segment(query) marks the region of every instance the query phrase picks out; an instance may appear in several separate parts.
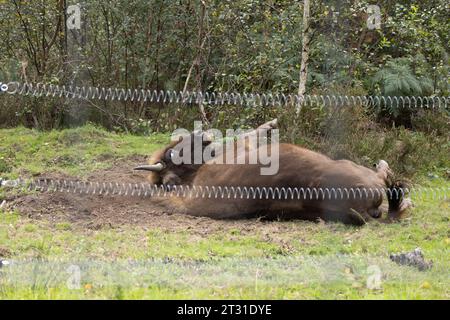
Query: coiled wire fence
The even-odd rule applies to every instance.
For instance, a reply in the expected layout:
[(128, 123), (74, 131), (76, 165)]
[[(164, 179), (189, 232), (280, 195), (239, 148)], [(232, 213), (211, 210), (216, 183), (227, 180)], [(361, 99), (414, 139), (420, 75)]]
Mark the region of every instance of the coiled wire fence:
[(273, 93), (248, 93), (226, 92), (178, 91), (164, 90), (132, 89), (76, 86), (38, 83), (26, 83), (14, 82), (4, 83), (0, 82), (0, 88), (2, 92), (14, 95), (92, 100), (124, 101), (172, 104), (197, 104), (201, 103), (214, 106), (231, 105), (258, 107), (276, 107), (304, 105), (343, 106), (354, 106), (358, 105), (387, 107), (392, 108), (416, 108), (449, 109), (450, 97), (438, 96), (423, 97), (419, 96), (364, 96), (320, 95), (308, 95), (300, 96), (295, 94)]
[(93, 195), (133, 197), (171, 197), (215, 199), (271, 200), (347, 200), (368, 198), (377, 199), (386, 194), (388, 198), (397, 199), (408, 195), (416, 199), (443, 200), (450, 199), (450, 187), (417, 187), (405, 188), (401, 187), (385, 188), (353, 187), (295, 187), (245, 186), (174, 185), (170, 186), (145, 183), (132, 183), (80, 181), (63, 179), (40, 178), (28, 180), (0, 180), (0, 186), (7, 188), (13, 188), (25, 191), (71, 193), (83, 195)]

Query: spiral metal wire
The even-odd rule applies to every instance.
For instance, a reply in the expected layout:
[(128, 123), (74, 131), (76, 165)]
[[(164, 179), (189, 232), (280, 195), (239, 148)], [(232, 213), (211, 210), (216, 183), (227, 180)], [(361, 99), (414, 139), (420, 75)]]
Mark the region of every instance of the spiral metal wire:
[(210, 105), (231, 105), (261, 107), (280, 107), (292, 105), (312, 105), (335, 106), (333, 107), (362, 105), (369, 106), (379, 106), (393, 108), (421, 108), (444, 109), (449, 108), (450, 97), (438, 96), (423, 97), (419, 96), (364, 96), (320, 95), (307, 95), (301, 96), (293, 94), (273, 93), (247, 93), (225, 92), (177, 91), (163, 90), (111, 88), (62, 85), (35, 83), (22, 83), (16, 82), (0, 83), (1, 91), (6, 93), (37, 97), (52, 97), (91, 100), (125, 101), (173, 104), (195, 104), (203, 103)]
[(336, 187), (325, 188), (319, 187), (273, 187), (217, 186), (191, 185), (181, 185), (167, 186), (144, 183), (133, 183), (78, 181), (64, 179), (6, 180), (0, 180), (0, 186), (8, 188), (19, 188), (25, 191), (71, 193), (85, 195), (136, 197), (178, 197), (187, 198), (220, 199), (265, 200), (346, 200), (367, 198), (371, 199), (378, 198), (385, 194), (388, 198), (397, 199), (406, 195), (416, 198), (438, 200), (450, 199), (450, 187), (443, 187), (395, 188), (372, 188), (356, 187), (352, 188)]

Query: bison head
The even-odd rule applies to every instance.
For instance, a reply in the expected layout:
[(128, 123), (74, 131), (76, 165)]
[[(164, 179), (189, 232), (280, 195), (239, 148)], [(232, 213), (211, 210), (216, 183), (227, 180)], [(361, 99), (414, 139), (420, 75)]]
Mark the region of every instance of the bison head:
[(205, 162), (203, 157), (198, 158), (198, 147), (202, 156), (206, 147), (211, 144), (212, 140), (210, 136), (204, 133), (196, 131), (186, 136), (181, 137), (177, 140), (171, 142), (168, 146), (154, 154), (147, 165), (141, 165), (134, 168), (134, 170), (138, 170), (151, 171), (148, 178), (152, 184), (161, 184), (168, 186), (186, 184), (190, 184), (197, 171)]

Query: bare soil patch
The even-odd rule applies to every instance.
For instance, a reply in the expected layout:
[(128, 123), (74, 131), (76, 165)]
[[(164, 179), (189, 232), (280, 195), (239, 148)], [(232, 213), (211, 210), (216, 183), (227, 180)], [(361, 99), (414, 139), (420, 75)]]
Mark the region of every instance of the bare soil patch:
[[(269, 234), (287, 231), (292, 225), (280, 223), (263, 222), (255, 219), (234, 221), (215, 220), (210, 218), (189, 216), (170, 211), (163, 204), (151, 198), (77, 194), (73, 193), (44, 192), (20, 196), (9, 202), (8, 207), (16, 209), (22, 214), (30, 218), (39, 220), (43, 219), (53, 223), (64, 222), (70, 222), (77, 227), (92, 229), (99, 229), (107, 227), (116, 228), (125, 225), (137, 225), (151, 229), (156, 228), (169, 231), (187, 230), (191, 233), (205, 235), (222, 231), (237, 230), (241, 233), (252, 233), (257, 228), (264, 233)], [(146, 182), (145, 174), (132, 172), (131, 168), (137, 163), (145, 162), (144, 157), (135, 157), (115, 162), (111, 169), (94, 171), (85, 178), (79, 180), (83, 181), (104, 182), (139, 183)], [(46, 178), (78, 180), (78, 178), (54, 173), (48, 173), (37, 178)]]

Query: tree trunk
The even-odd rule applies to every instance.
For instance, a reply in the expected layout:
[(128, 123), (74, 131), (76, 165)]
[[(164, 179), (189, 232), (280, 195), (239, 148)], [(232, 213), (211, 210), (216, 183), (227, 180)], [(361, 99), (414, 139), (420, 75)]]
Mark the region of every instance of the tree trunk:
[[(206, 14), (206, 3), (203, 1), (201, 1), (201, 9), (199, 20), (198, 38), (197, 49), (197, 53), (188, 72), (188, 74), (184, 85), (183, 92), (183, 97), (188, 88), (189, 81), (193, 71), (195, 67), (196, 70), (196, 90), (201, 93), (202, 89), (201, 87), (202, 79), (202, 74), (200, 68), (202, 61), (203, 50), (208, 36), (204, 31), (205, 18)], [(199, 108), (202, 119), (207, 126), (209, 123), (202, 101), (198, 101)]]
[(304, 100), (304, 97), (306, 89), (307, 73), (309, 56), (310, 34), (309, 18), (310, 18), (310, 0), (304, 0), (303, 7), (303, 19), (302, 42), (301, 65), (300, 70), (299, 83), (299, 87), (298, 91), (299, 101), (297, 105), (297, 113), (299, 112)]
[[(83, 19), (81, 25), (81, 29), (73, 29), (67, 28), (67, 38), (66, 42), (67, 58), (67, 71), (68, 73), (67, 84), (74, 86), (87, 86), (89, 83), (89, 76), (88, 71), (83, 67), (79, 66), (86, 62), (83, 52), (86, 45), (89, 25), (87, 19)], [(89, 120), (91, 109), (88, 104), (92, 103), (87, 100), (79, 99), (74, 100), (70, 99), (66, 99), (65, 103), (66, 109), (65, 107), (66, 112), (63, 119), (63, 125), (67, 126), (80, 125), (84, 125)], [(108, 68), (111, 66), (108, 62)], [(79, 10), (83, 13), (82, 9)], [(105, 16), (107, 11), (105, 10)]]

